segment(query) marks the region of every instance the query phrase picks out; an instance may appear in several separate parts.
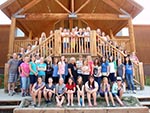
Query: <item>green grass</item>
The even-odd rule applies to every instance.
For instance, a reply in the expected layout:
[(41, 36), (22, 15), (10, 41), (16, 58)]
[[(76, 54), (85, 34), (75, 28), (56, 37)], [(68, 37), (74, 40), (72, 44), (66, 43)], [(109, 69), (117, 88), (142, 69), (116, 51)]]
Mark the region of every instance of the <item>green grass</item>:
[(4, 88), (4, 75), (0, 75), (0, 77), (2, 84), (0, 84), (0, 89)]
[(146, 79), (145, 84), (149, 86), (150, 86), (150, 76), (146, 76)]

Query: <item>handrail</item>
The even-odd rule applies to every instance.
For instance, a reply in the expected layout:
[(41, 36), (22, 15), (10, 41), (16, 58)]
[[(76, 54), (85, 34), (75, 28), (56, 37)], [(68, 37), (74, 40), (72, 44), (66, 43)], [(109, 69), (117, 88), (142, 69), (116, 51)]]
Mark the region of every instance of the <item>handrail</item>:
[(52, 35), (45, 39), (42, 43), (38, 45), (30, 51), (23, 56), (28, 56), (38, 49), (41, 48), (39, 47), (43, 45), (55, 35), (53, 34), (52, 34)]
[(126, 54), (125, 54), (120, 50), (118, 49), (107, 41), (104, 40), (101, 36), (97, 34), (97, 37), (103, 41), (104, 42), (111, 47), (116, 51), (120, 53), (122, 56), (126, 56)]

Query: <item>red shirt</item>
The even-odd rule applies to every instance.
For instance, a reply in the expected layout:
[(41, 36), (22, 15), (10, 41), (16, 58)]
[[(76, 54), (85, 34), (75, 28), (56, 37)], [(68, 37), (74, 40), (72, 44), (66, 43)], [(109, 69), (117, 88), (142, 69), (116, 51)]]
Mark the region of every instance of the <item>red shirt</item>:
[(77, 86), (74, 84), (70, 85), (70, 84), (67, 83), (66, 86), (67, 90), (75, 90), (73, 89)]

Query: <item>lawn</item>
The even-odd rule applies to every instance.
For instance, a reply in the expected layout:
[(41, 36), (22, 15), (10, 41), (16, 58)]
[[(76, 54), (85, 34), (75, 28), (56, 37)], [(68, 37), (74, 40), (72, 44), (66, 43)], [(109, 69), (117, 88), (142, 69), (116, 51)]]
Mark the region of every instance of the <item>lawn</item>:
[(0, 89), (4, 88), (4, 75), (0, 75), (0, 80), (1, 84), (0, 85)]
[(146, 79), (145, 84), (149, 86), (150, 86), (150, 76), (146, 76)]

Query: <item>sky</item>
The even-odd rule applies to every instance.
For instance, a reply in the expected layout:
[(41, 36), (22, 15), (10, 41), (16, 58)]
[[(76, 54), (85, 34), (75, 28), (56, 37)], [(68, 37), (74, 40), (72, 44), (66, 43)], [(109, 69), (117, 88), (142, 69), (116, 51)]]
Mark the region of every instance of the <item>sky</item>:
[[(149, 24), (150, 26), (150, 0), (135, 0), (136, 2), (140, 4), (140, 5), (144, 7), (144, 10), (137, 16), (133, 19), (133, 24)], [(0, 10), (0, 24), (10, 24), (11, 22), (9, 18)], [(0, 4), (4, 3), (4, 2), (8, 0), (0, 0)]]

